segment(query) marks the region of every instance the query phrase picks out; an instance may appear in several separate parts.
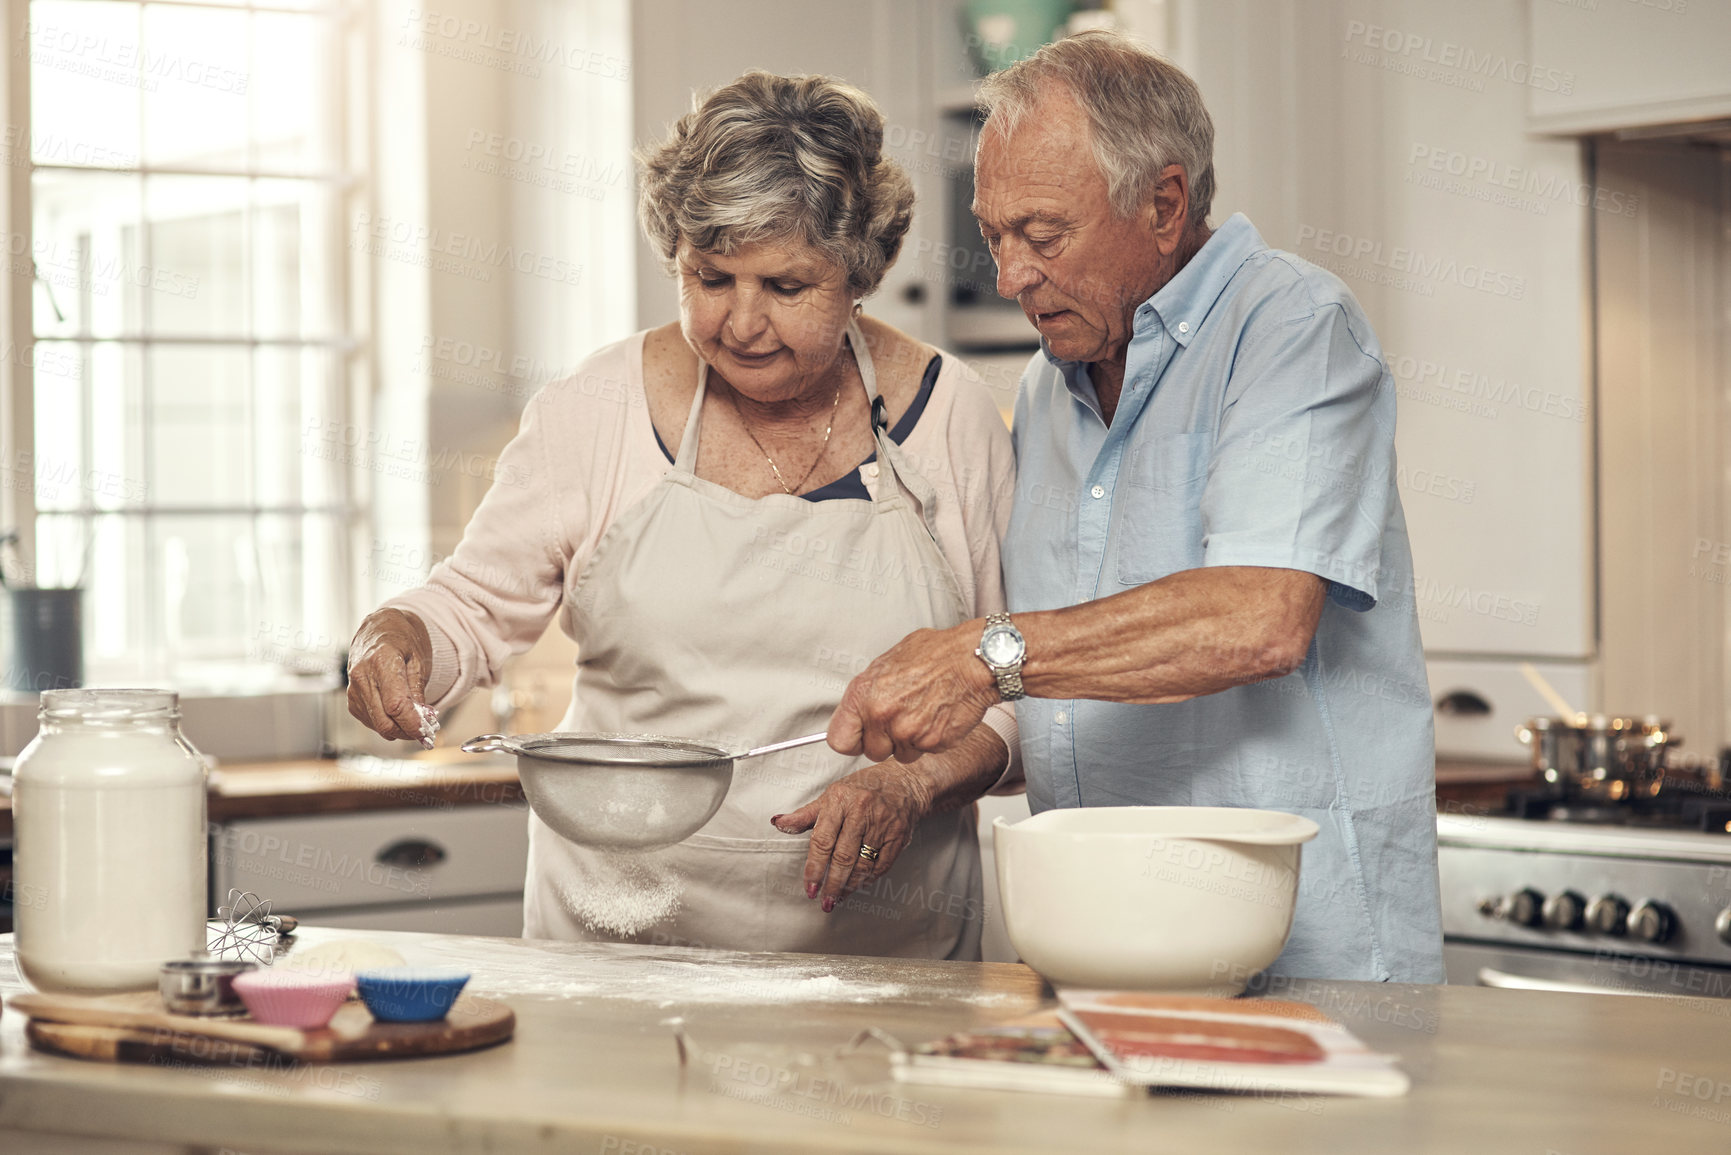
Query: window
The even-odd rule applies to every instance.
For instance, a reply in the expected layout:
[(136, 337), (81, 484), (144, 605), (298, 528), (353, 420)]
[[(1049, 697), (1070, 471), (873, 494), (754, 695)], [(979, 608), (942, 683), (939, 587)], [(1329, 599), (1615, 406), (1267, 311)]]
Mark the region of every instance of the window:
[(282, 669), (329, 670), (352, 617), (347, 584), (350, 535), (358, 523), (344, 467), (303, 451), (303, 433), (346, 415), (349, 380), (364, 380), (366, 348), (353, 332), (343, 219), (361, 187), (347, 126), (362, 123), (349, 82), (365, 22), (347, 9), (294, 3), (30, 0), (28, 46), (30, 199), (27, 217), (12, 224), (34, 260), (34, 544), (39, 584), (85, 586), (87, 671), (91, 681), (143, 678), (184, 686), (233, 689), (274, 682)]

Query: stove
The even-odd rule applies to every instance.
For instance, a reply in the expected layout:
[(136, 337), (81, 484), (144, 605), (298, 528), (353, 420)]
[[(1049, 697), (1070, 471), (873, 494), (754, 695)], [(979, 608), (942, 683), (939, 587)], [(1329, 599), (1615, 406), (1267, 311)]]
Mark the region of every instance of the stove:
[(1650, 797), (1621, 803), (1588, 802), (1541, 790), (1512, 791), (1504, 810), (1492, 813), (1440, 813), (1438, 829), (1446, 965), (1450, 982), (1641, 995), (1731, 998), (1731, 803), (1723, 791), (1669, 777)]
[(1695, 778), (1663, 777), (1655, 784), (1658, 788), (1645, 795), (1633, 795), (1621, 801), (1595, 800), (1564, 794), (1551, 787), (1520, 788), (1509, 792), (1504, 814), (1526, 820), (1667, 829), (1731, 835), (1731, 800), (1722, 789), (1714, 789)]

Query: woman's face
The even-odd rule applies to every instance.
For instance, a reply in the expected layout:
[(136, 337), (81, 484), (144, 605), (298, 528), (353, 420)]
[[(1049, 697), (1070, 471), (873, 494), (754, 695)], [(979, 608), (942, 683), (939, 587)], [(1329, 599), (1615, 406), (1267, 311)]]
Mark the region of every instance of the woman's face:
[(853, 306), (843, 270), (801, 241), (765, 242), (742, 246), (730, 255), (701, 252), (682, 241), (676, 255), (680, 285), (682, 333), (692, 349), (736, 390), (755, 401), (772, 404), (825, 390), (824, 378), (838, 356)]

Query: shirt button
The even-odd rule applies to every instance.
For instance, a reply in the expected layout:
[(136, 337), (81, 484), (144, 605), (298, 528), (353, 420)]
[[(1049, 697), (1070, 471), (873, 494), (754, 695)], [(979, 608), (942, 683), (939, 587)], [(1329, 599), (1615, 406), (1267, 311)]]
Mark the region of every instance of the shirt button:
[(875, 463), (871, 463), (864, 466), (863, 471), (866, 477), (874, 479), (878, 477), (879, 473), (879, 466)]
[(1055, 721), (1058, 725), (1063, 725), (1067, 723), (1068, 719), (1068, 715), (1066, 711), (1060, 710), (1054, 715)]
[(1095, 484), (1090, 491), (1092, 496), (1097, 499), (1104, 497), (1106, 491), (1102, 485)]
[(1180, 322), (1177, 327), (1180, 334), (1188, 334), (1190, 327), (1188, 322)]

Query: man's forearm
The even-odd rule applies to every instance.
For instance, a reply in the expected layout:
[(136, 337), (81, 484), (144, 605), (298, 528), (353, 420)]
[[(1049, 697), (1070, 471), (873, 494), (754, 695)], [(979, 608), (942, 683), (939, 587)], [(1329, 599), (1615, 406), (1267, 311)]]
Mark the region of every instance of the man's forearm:
[[(1304, 660), (1326, 598), (1323, 579), (1300, 571), (1257, 567), (1212, 567), (1175, 574), (1131, 591), (1057, 611), (1016, 613), (1013, 619), (1028, 643), (1021, 676), (1026, 693), (1033, 697), (1144, 703), (1175, 702), (1288, 673)], [(999, 697), (999, 685), (976, 655), (982, 622), (976, 619), (942, 630), (917, 630), (874, 661), (851, 681), (829, 725), (830, 744), (838, 752), (911, 763), (935, 751), (949, 751), (977, 738), (982, 716)]]
[(1303, 661), (1327, 596), (1323, 579), (1300, 571), (1254, 567), (1212, 567), (1181, 572), (1126, 592), (1055, 611), (1016, 614), (1014, 620), (1028, 643), (1022, 682), (1029, 696), (1064, 699), (1080, 698), (1130, 703), (1174, 702), (1289, 673)]

